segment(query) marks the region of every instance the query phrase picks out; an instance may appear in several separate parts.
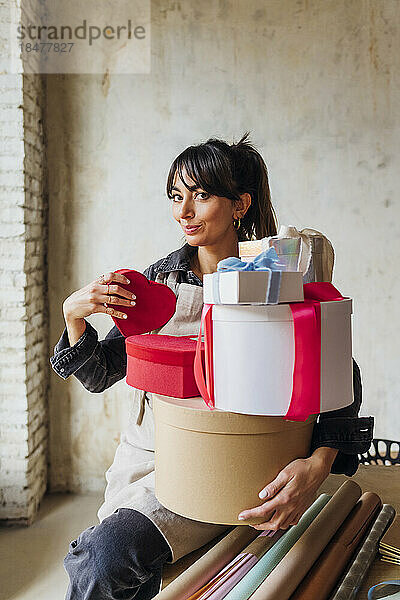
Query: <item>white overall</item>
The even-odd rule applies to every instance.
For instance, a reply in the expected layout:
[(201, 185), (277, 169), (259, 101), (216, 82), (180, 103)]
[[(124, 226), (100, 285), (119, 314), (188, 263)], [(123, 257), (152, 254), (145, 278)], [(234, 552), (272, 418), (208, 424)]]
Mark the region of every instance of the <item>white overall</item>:
[[(106, 473), (107, 486), (105, 492), (105, 501), (97, 513), (100, 521), (109, 516), (118, 508), (132, 508), (147, 516), (158, 528), (166, 539), (171, 549), (173, 562), (203, 545), (229, 528), (224, 525), (217, 525), (198, 522), (178, 515), (163, 507), (154, 496), (154, 421), (151, 394), (132, 388), (134, 392), (133, 412), (127, 430), (121, 434), (121, 440), (116, 452), (113, 463)], [(157, 283), (165, 283), (174, 291), (177, 297), (176, 311), (171, 319), (166, 325), (152, 333), (164, 334), (180, 336), (187, 335), (197, 336), (199, 330), (203, 300), (203, 287), (177, 282), (179, 271), (173, 271), (169, 273), (159, 273), (156, 278)]]

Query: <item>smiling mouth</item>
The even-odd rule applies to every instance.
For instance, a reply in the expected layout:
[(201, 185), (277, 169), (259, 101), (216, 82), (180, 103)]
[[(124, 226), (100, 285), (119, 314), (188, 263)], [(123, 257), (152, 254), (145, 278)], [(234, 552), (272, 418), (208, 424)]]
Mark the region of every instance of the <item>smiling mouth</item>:
[(198, 230), (201, 226), (202, 225), (192, 226), (187, 226), (183, 225), (183, 228), (186, 233), (192, 233)]

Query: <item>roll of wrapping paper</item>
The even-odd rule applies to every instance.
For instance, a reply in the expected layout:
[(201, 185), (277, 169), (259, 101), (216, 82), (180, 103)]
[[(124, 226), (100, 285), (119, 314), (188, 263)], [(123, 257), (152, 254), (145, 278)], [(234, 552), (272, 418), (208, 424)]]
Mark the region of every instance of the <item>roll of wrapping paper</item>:
[(267, 577), (251, 597), (251, 600), (287, 600), (296, 588), (356, 504), (361, 495), (361, 487), (353, 481), (347, 480), (335, 493), (310, 526), (271, 573)]
[(270, 531), (264, 531), (254, 540), (230, 563), (207, 584), (187, 600), (218, 600), (225, 597), (230, 590), (234, 587), (259, 560), (280, 538), (284, 534), (284, 530), (278, 530), (273, 536), (269, 536)]
[(355, 552), (375, 520), (382, 506), (379, 496), (374, 493), (366, 492), (362, 496), (316, 562), (290, 598), (291, 600), (327, 600)]
[(353, 600), (356, 596), (363, 581), (377, 553), (379, 541), (395, 516), (395, 509), (390, 505), (384, 504), (377, 518), (372, 527), (345, 576), (331, 600)]
[(253, 540), (257, 537), (259, 532), (253, 528), (248, 526), (237, 526), (207, 552), (167, 586), (156, 595), (154, 600), (186, 600), (213, 577), (233, 559)]
[(303, 515), (297, 525), (287, 530), (277, 542), (257, 563), (229, 593), (224, 600), (247, 600), (263, 581), (267, 574), (271, 572), (300, 537), (316, 517), (330, 500), (330, 496), (322, 493), (313, 504)]

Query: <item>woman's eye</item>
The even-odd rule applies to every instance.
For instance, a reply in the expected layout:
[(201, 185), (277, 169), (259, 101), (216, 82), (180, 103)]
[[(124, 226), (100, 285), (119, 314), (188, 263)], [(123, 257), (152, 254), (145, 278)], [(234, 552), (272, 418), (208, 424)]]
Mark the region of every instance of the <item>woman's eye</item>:
[[(205, 200), (209, 198), (210, 196), (211, 195), (205, 192), (200, 192), (195, 195), (195, 199)], [(178, 194), (174, 194), (171, 198), (175, 203), (178, 202), (182, 202), (183, 198)]]

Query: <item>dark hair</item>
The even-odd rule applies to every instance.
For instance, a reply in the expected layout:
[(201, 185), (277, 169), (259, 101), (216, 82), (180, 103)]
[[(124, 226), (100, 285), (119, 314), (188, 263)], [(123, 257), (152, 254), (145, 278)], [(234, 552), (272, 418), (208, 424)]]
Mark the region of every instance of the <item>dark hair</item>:
[[(267, 167), (261, 155), (247, 138), (250, 132), (246, 132), (238, 143), (229, 144), (222, 140), (210, 137), (206, 142), (187, 147), (183, 152), (176, 157), (170, 168), (167, 180), (166, 191), (169, 198), (173, 196), (172, 188), (176, 171), (188, 190), (193, 191), (197, 185), (210, 194), (228, 198), (233, 201), (240, 200), (240, 194), (248, 192), (251, 196), (252, 202), (246, 213), (242, 219), (238, 234), (239, 241), (258, 239), (277, 234), (276, 216), (271, 202)], [(191, 179), (195, 182), (194, 186), (186, 185), (182, 174), (183, 168)]]

